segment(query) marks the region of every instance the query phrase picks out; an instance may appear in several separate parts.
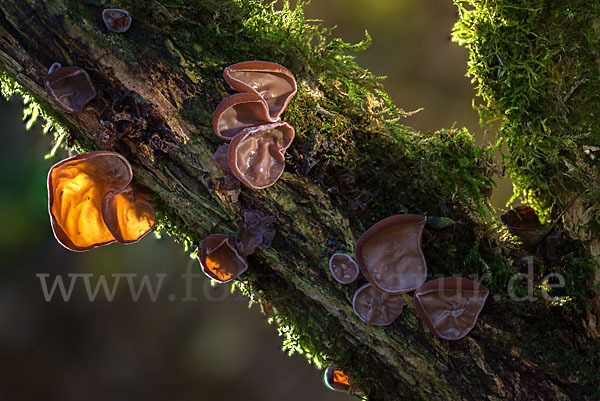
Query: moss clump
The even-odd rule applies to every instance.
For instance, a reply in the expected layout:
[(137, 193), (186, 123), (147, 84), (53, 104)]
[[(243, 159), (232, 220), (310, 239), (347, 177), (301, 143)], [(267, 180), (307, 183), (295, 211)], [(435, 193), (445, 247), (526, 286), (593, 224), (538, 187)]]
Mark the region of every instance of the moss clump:
[(503, 160), (514, 182), (516, 195), (526, 195), (542, 216), (549, 216), (552, 206), (561, 212), (572, 198), (580, 194), (584, 210), (591, 208), (594, 216), (588, 224), (588, 231), (596, 236), (600, 233), (600, 127), (597, 121), (600, 111), (600, 3), (583, 0), (566, 1), (526, 0), (454, 0), (461, 16), (453, 31), (453, 39), (470, 50), (468, 76), (471, 76), (484, 103), (478, 107), (483, 121), (502, 119), (502, 134), (508, 153)]

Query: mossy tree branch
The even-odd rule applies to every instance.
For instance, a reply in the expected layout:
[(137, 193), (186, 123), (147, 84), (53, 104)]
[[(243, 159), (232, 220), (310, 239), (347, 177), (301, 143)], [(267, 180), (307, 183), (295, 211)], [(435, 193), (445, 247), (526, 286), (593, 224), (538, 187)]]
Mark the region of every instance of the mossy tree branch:
[[(60, 130), (75, 135), (78, 151), (105, 148), (117, 151), (130, 159), (136, 180), (155, 192), (161, 215), (159, 229), (175, 236), (187, 247), (214, 231), (233, 234), (242, 209), (257, 209), (277, 217), (278, 234), (270, 250), (250, 256), (250, 269), (236, 285), (273, 311), (288, 350), (304, 352), (314, 362), (338, 361), (373, 399), (481, 400), (516, 399), (591, 399), (599, 386), (597, 341), (582, 324), (587, 294), (578, 292), (582, 285), (587, 289), (596, 264), (580, 241), (566, 240), (560, 258), (569, 285), (564, 292), (575, 299), (558, 313), (547, 301), (528, 304), (506, 301), (506, 284), (514, 270), (508, 260), (508, 242), (500, 240), (502, 231), (491, 216), (487, 198), (492, 188), (491, 174), (496, 170), (489, 149), (476, 148), (466, 130), (445, 130), (424, 134), (414, 132), (396, 122), (406, 114), (395, 107), (381, 89), (378, 78), (357, 66), (347, 52), (364, 48), (369, 40), (354, 46), (326, 38), (328, 32), (303, 18), (302, 9), (277, 11), (256, 0), (157, 0), (153, 1), (49, 0), (44, 2), (17, 0), (0, 4), (0, 62), (4, 94), (18, 90), (31, 96), (30, 111), (39, 113)], [(393, 325), (383, 328), (365, 325), (353, 314), (350, 300), (357, 285), (340, 287), (327, 275), (327, 256), (336, 251), (352, 252), (357, 237), (374, 222), (389, 215), (409, 212), (444, 218), (448, 226), (429, 224), (424, 240), (424, 250), (431, 275), (488, 275), (485, 283), (497, 297), (489, 302), (475, 330), (464, 340), (451, 343), (435, 339), (418, 319), (408, 295), (404, 314)], [(223, 68), (231, 63), (259, 58), (285, 64), (298, 78), (299, 91), (283, 117), (296, 128), (297, 138), (288, 154), (286, 172), (275, 186), (258, 192), (244, 188), (237, 204), (218, 188), (222, 175), (210, 157), (221, 143), (211, 129), (211, 112), (228, 93), (221, 78)], [(54, 61), (87, 69), (99, 94), (80, 116), (60, 114), (50, 106), (43, 90), (43, 78)], [(135, 135), (123, 136), (98, 123), (101, 115), (128, 93), (154, 108)], [(99, 16), (104, 6), (119, 6), (130, 11), (135, 21), (130, 31), (123, 35), (107, 32)], [(566, 329), (573, 336), (569, 342), (560, 336)], [(554, 201), (541, 191), (537, 199)], [(509, 20), (513, 15), (508, 11), (502, 18)], [(495, 8), (486, 2), (480, 9)], [(463, 26), (462, 37), (471, 28)]]

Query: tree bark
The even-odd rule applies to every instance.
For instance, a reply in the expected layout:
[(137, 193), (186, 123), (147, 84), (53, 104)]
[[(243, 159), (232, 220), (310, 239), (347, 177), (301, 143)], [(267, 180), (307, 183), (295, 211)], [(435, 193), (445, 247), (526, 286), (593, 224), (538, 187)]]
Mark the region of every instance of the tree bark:
[[(544, 301), (528, 304), (506, 300), (504, 286), (513, 272), (509, 259), (510, 248), (490, 226), (485, 195), (489, 195), (494, 164), (488, 150), (476, 148), (465, 131), (447, 130), (421, 135), (392, 121), (403, 113), (388, 105), (375, 80), (343, 54), (353, 48), (338, 41), (322, 42), (322, 32), (311, 28), (298, 11), (286, 10), (279, 14), (253, 0), (223, 1), (204, 0), (184, 1), (121, 2), (132, 13), (134, 24), (126, 34), (108, 33), (101, 20), (103, 0), (16, 0), (0, 4), (0, 68), (26, 92), (32, 95), (45, 114), (74, 135), (79, 150), (108, 149), (122, 153), (133, 165), (135, 181), (155, 192), (160, 228), (189, 246), (215, 231), (233, 235), (244, 209), (259, 210), (276, 217), (278, 231), (272, 247), (249, 257), (250, 268), (240, 279), (239, 288), (258, 299), (279, 325), (289, 349), (303, 352), (316, 363), (338, 362), (374, 400), (412, 399), (417, 400), (592, 400), (598, 384), (597, 341), (585, 331), (581, 310), (559, 310)], [(364, 325), (352, 311), (351, 298), (359, 283), (341, 287), (328, 276), (327, 258), (336, 251), (352, 252), (358, 236), (379, 219), (400, 213), (415, 213), (429, 216), (423, 247), (431, 275), (492, 275), (488, 279), (492, 294), (475, 329), (463, 341), (449, 342), (434, 338), (417, 316), (410, 295), (404, 295), (405, 311), (390, 327)], [(281, 63), (291, 69), (299, 81), (299, 92), (282, 118), (296, 127), (298, 137), (288, 152), (286, 172), (274, 187), (256, 192), (244, 187), (236, 204), (222, 190), (222, 173), (210, 158), (221, 142), (212, 132), (211, 113), (228, 93), (220, 76), (225, 66), (249, 59), (262, 59)], [(52, 62), (80, 66), (88, 71), (99, 95), (80, 115), (62, 114), (49, 104), (42, 82)], [(146, 112), (141, 118), (129, 109), (127, 118), (140, 129), (130, 136), (114, 130), (113, 108), (129, 93)], [(569, 239), (570, 256), (589, 257), (589, 250)], [(584, 360), (591, 364), (583, 382), (573, 371)], [(565, 356), (557, 360), (542, 354), (553, 348)], [(443, 217), (449, 225), (434, 224)]]

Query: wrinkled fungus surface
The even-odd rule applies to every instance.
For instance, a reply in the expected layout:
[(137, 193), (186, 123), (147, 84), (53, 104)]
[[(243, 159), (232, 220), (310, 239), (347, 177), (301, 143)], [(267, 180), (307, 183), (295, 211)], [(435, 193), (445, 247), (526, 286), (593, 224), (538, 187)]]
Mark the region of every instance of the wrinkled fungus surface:
[(123, 33), (127, 31), (130, 27), (132, 20), (130, 15), (127, 11), (120, 9), (105, 9), (102, 13), (102, 17), (107, 29), (113, 32), (119, 33)]
[(244, 184), (255, 189), (262, 189), (271, 186), (279, 179), (285, 168), (285, 151), (291, 144), (294, 138), (294, 130), (288, 123), (280, 122), (246, 129), (239, 133), (232, 141), (229, 148), (229, 164), (234, 175)]
[(276, 233), (275, 225), (276, 219), (272, 216), (267, 216), (263, 213), (259, 211), (249, 210), (243, 210), (242, 214), (244, 221), (237, 227), (235, 242), (235, 246), (240, 254), (246, 256), (253, 253), (258, 246), (264, 250), (268, 249), (271, 245)]
[(48, 73), (44, 80), (45, 89), (52, 103), (58, 108), (63, 111), (71, 113), (81, 113), (86, 104), (96, 96), (96, 92), (94, 87), (87, 72), (79, 67), (63, 67), (58, 63), (54, 63)]
[(203, 272), (209, 277), (222, 283), (228, 282), (234, 279), (244, 272), (248, 266), (244, 258), (240, 255), (232, 244), (228, 236), (221, 234), (213, 234), (208, 237), (199, 245), (198, 252), (198, 256)]
[(457, 277), (451, 277), (434, 280), (426, 283), (414, 293), (414, 299), (417, 312), (432, 333), (443, 339), (450, 340), (458, 340), (467, 335), (475, 325), (489, 293), (485, 287), (475, 281)]
[(358, 317), (366, 323), (374, 325), (389, 325), (400, 315), (403, 309), (402, 296), (399, 294), (393, 294), (380, 291), (368, 283), (356, 290), (353, 300), (353, 307)]
[(98, 151), (81, 154), (59, 162), (52, 167), (48, 175), (49, 210), (53, 231), (58, 241), (67, 248), (74, 251), (83, 251), (118, 241), (125, 243), (135, 242), (151, 230), (154, 224), (154, 212), (149, 196), (131, 187), (132, 171), (127, 159), (115, 152)]
[(269, 115), (272, 122), (277, 121), (291, 99), (297, 91), (297, 87), (295, 79), (292, 73), (284, 67), (276, 63), (261, 61), (250, 61), (234, 64), (224, 69), (224, 77), (231, 87), (239, 92), (254, 93), (260, 96), (267, 102)]
[(216, 135), (225, 140), (230, 140), (245, 128), (258, 126), (270, 122), (269, 111), (266, 102), (259, 95), (252, 93), (238, 93), (230, 96), (223, 100), (217, 107), (213, 115), (213, 128)]
[(424, 256), (421, 249), (421, 239), (426, 219), (422, 216), (406, 214), (389, 217), (377, 223), (364, 233), (357, 242), (355, 252), (356, 259), (361, 270), (369, 282), (378, 289), (382, 291), (396, 294), (412, 291), (421, 286), (426, 279), (427, 268)]
[(349, 255), (341, 253), (336, 253), (330, 258), (329, 263), (330, 272), (333, 278), (337, 281), (342, 284), (347, 284), (351, 283), (357, 279), (360, 270), (358, 265)]

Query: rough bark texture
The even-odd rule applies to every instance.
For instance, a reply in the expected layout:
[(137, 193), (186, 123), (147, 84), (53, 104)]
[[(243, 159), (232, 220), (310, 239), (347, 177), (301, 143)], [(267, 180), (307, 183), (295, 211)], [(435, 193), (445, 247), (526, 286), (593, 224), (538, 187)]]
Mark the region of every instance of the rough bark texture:
[[(494, 167), (488, 151), (474, 147), (467, 132), (452, 130), (420, 135), (392, 121), (403, 113), (386, 104), (386, 97), (378, 91), (377, 82), (343, 54), (353, 48), (338, 41), (324, 42), (320, 31), (310, 28), (299, 12), (287, 10), (278, 14), (256, 1), (166, 0), (111, 3), (100, 0), (16, 0), (0, 4), (0, 67), (40, 104), (43, 110), (76, 137), (79, 150), (103, 148), (121, 152), (132, 164), (136, 181), (155, 192), (161, 215), (161, 228), (189, 244), (213, 232), (234, 233), (243, 209), (260, 210), (277, 218), (278, 233), (271, 249), (250, 256), (250, 270), (243, 276), (239, 287), (258, 298), (280, 325), (288, 349), (304, 352), (315, 362), (337, 361), (373, 399), (478, 400), (587, 400), (598, 396), (598, 341), (594, 334), (581, 297), (575, 307), (558, 309), (545, 302), (521, 303), (506, 301), (506, 279), (515, 272), (497, 230), (484, 215)], [(489, 273), (486, 283), (493, 293), (472, 334), (457, 342), (442, 341), (432, 336), (417, 316), (410, 296), (405, 294), (405, 312), (391, 327), (375, 327), (364, 324), (352, 312), (351, 298), (359, 283), (343, 287), (333, 281), (327, 271), (328, 256), (337, 251), (352, 252), (357, 237), (374, 222), (389, 215), (411, 212), (434, 217), (427, 228), (423, 246), (431, 275)], [(289, 152), (286, 172), (274, 187), (256, 192), (243, 187), (238, 204), (220, 191), (222, 174), (210, 158), (221, 142), (211, 131), (211, 113), (228, 92), (220, 76), (225, 65), (249, 59), (263, 59), (287, 65), (299, 80), (299, 92), (282, 118), (297, 128), (298, 137)], [(99, 94), (80, 116), (60, 114), (48, 104), (42, 80), (54, 61), (87, 69)], [(572, 283), (592, 280), (590, 254), (580, 242), (564, 239), (558, 263), (581, 273)], [(118, 6), (129, 9), (135, 21), (127, 34), (109, 33), (99, 15), (105, 6)], [(143, 116), (118, 102), (132, 91)], [(115, 121), (115, 108), (130, 121), (127, 133)], [(552, 264), (541, 258), (536, 268), (551, 269)]]

